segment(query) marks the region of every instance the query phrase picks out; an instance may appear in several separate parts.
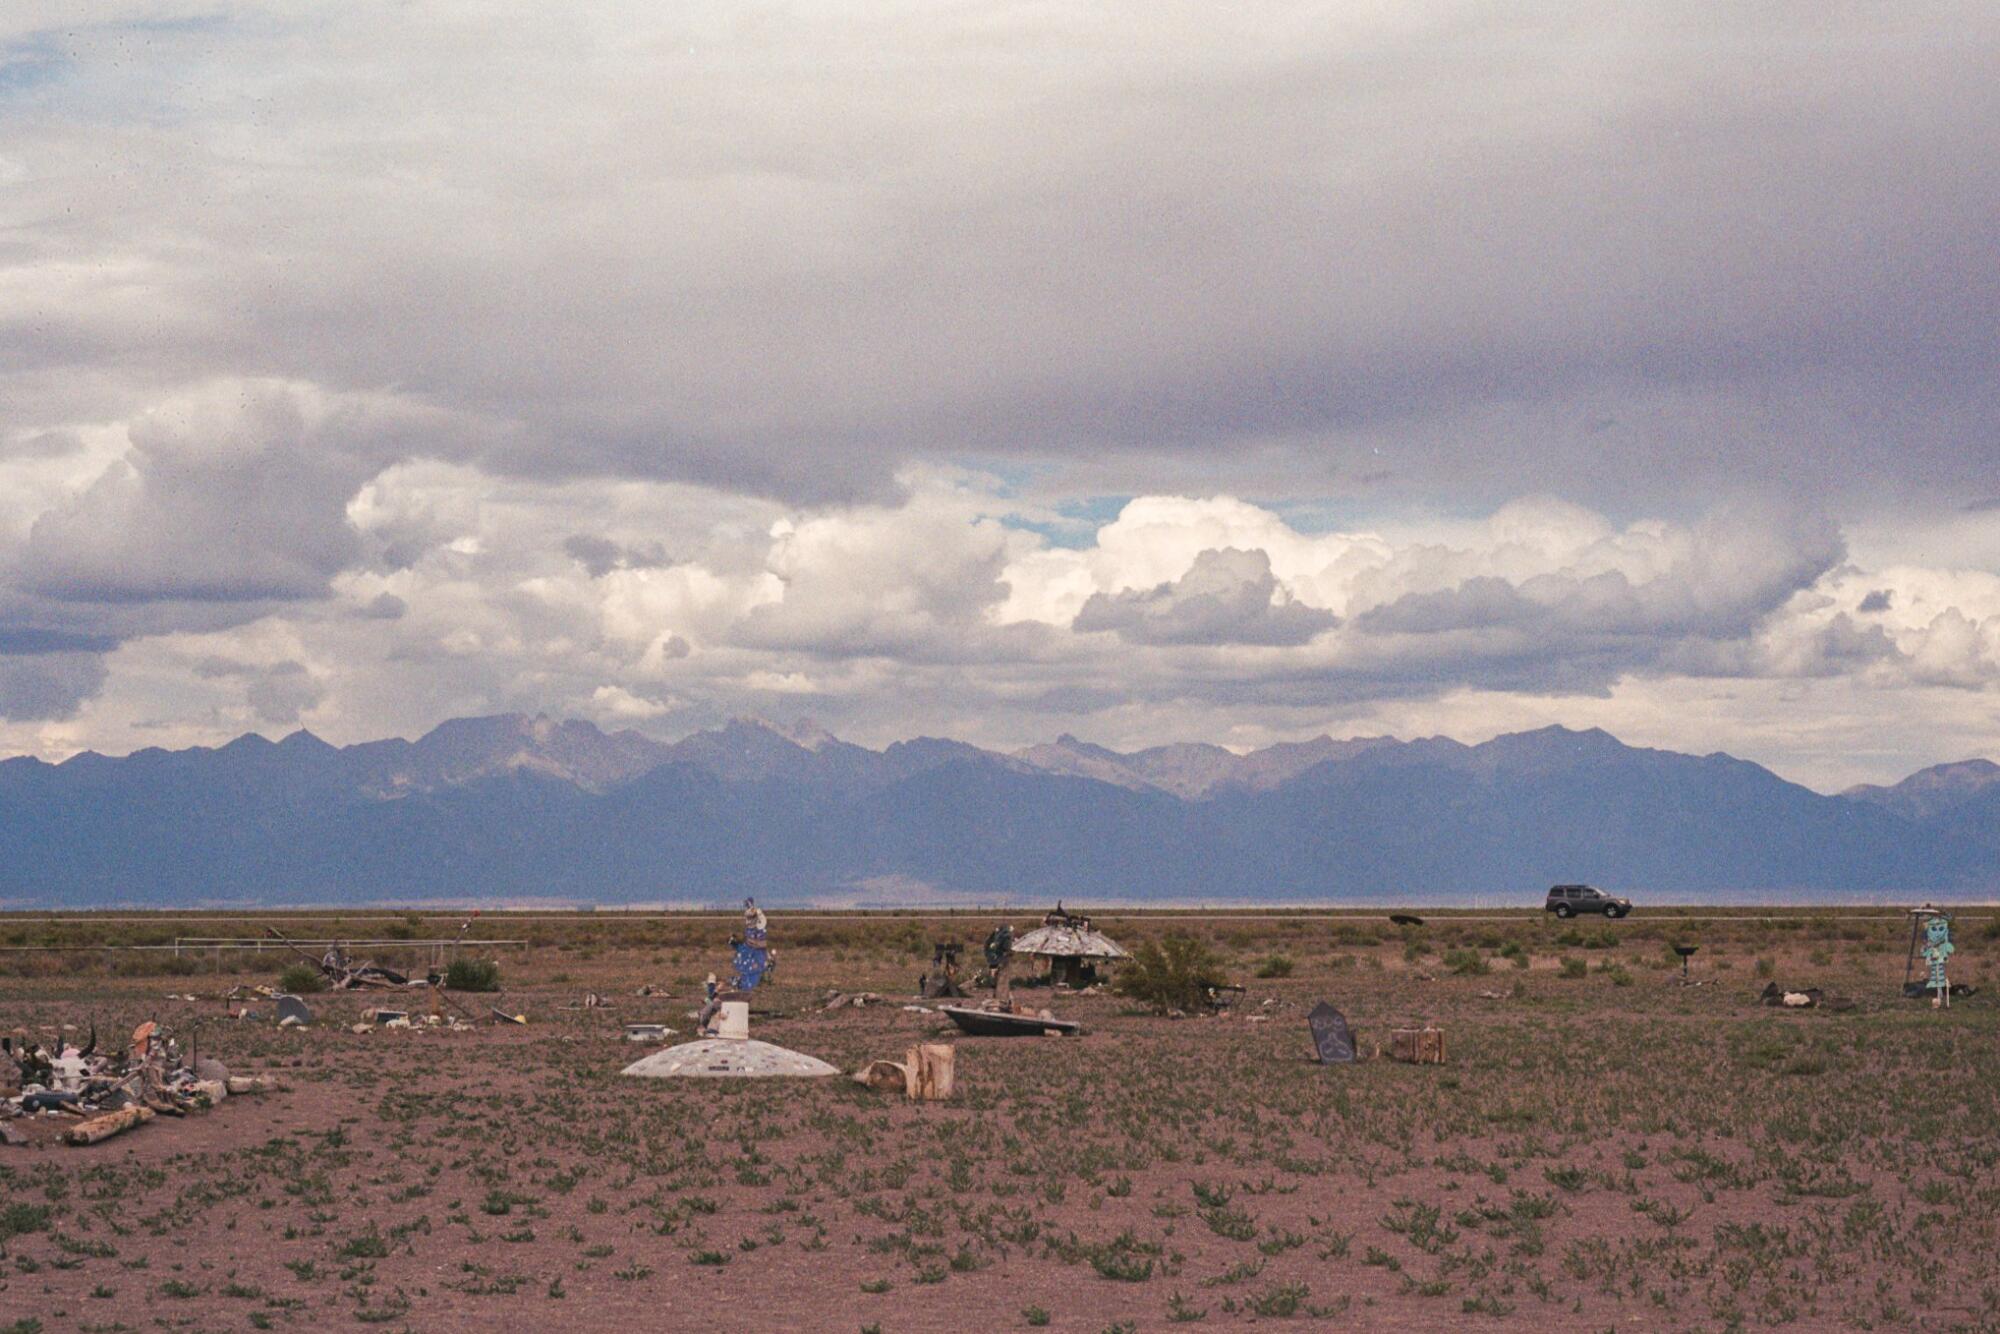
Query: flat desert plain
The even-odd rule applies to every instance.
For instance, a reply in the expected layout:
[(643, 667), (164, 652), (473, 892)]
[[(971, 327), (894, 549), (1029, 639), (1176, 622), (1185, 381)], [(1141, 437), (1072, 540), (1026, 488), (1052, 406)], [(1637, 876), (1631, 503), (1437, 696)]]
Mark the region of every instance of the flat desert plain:
[[(1396, 928), (1380, 914), (1104, 915), (1098, 925), (1129, 946), (1179, 930), (1200, 936), (1247, 990), (1227, 1017), (1160, 1017), (1115, 994), (1018, 993), (1086, 1026), (1081, 1038), (965, 1039), (905, 1005), (937, 939), (977, 944), (996, 917), (771, 915), (779, 963), (751, 1033), (851, 1070), (931, 1037), (956, 1042), (957, 1097), (920, 1105), (840, 1079), (734, 1082), (625, 1080), (618, 1070), (651, 1049), (621, 1040), (624, 1023), (663, 1020), (686, 1035), (702, 976), (726, 971), (728, 918), (482, 917), (477, 934), (531, 942), (499, 950), (502, 994), (458, 999), (527, 1013), (529, 1024), (456, 1031), (349, 1031), (380, 993), (316, 994), (317, 1024), (297, 1031), (229, 1018), (220, 994), (235, 983), (273, 983), (283, 954), (17, 948), (260, 933), (241, 921), (0, 920), (0, 1030), (119, 1036), (148, 1018), (240, 1073), (278, 1073), (288, 1087), (78, 1149), (55, 1143), (59, 1124), (21, 1120), (30, 1144), (0, 1148), (0, 1331), (303, 1329), (986, 1330), (1151, 1331), (1187, 1327), (2000, 1329), (2000, 933), (1986, 909), (1961, 913), (1953, 980), (1980, 988), (1944, 1014), (1900, 997), (1909, 931), (1897, 911), (1648, 913), (1620, 922), (1557, 923), (1540, 914), (1428, 915), (1425, 927)], [(1396, 1026), (1433, 1022), (1446, 1032), (1446, 1063), (1316, 1065), (1304, 1016), (1322, 998), (1345, 1011), (1366, 1054)], [(450, 920), (356, 915), (289, 920), (297, 936), (408, 937), (382, 961), (416, 964)], [(1852, 1010), (1775, 1010), (1757, 1001), (1768, 980), (1852, 998)], [(824, 1009), (832, 992), (877, 991), (884, 1004)], [(1699, 943), (1685, 987), (1672, 944)], [(613, 1008), (570, 1008), (594, 991)]]

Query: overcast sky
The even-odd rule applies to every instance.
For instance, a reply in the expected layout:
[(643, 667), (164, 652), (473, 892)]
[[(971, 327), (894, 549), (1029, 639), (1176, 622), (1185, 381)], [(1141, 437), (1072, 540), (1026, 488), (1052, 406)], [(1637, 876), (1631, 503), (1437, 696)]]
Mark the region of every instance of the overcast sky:
[(420, 732), (450, 715), (535, 710), (673, 736), (740, 714), (817, 721), (868, 744), (928, 733), (1014, 747), (1068, 731), (1117, 747), (1199, 738), (1240, 748), (1323, 733), (1483, 736), (1552, 722), (1604, 726), (1632, 743), (1737, 753), (1825, 789), (2000, 748), (2000, 8), (1988, 3), (1105, 3), (514, 4), (393, 0), (13, 0), (0, 7), (0, 753), (119, 752), (307, 728), (337, 742)]

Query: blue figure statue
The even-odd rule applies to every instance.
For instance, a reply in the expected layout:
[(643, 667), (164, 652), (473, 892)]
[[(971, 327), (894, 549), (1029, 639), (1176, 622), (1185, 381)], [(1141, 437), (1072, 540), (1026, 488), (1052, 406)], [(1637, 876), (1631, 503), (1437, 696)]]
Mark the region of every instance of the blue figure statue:
[(740, 991), (749, 991), (756, 988), (773, 965), (773, 952), (768, 948), (767, 917), (752, 898), (746, 898), (744, 910), (744, 931), (741, 939), (732, 938), (735, 971), (734, 988)]
[(762, 980), (768, 968), (769, 955), (766, 947), (739, 940), (734, 943), (734, 989), (740, 991), (752, 991)]
[(1949, 985), (1946, 973), (1947, 962), (1956, 949), (1950, 938), (1950, 919), (1941, 913), (1925, 920), (1926, 941), (1923, 953), (1929, 965), (1929, 988), (1934, 1008), (1949, 1008)]

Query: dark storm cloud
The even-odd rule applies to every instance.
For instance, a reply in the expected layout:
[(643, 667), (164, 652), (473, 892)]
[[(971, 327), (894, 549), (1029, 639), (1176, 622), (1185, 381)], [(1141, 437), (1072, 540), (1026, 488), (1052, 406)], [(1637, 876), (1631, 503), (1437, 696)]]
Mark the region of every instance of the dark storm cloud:
[(30, 626), (10, 626), (0, 623), (0, 656), (26, 656), (61, 653), (102, 653), (114, 648), (118, 642), (116, 636)]
[(636, 545), (624, 544), (593, 535), (579, 534), (565, 538), (562, 549), (595, 579), (617, 569), (638, 569), (657, 568), (671, 563), (671, 558), (659, 542)]
[(83, 702), (100, 692), (107, 672), (102, 655), (91, 653), (55, 652), (23, 656), (0, 656), (0, 720), (33, 722), (65, 719), (74, 715)]
[[(1207, 7), (797, 15), (780, 31), (703, 6), (632, 9), (600, 32), (529, 16), (501, 31), (403, 17), (393, 45), (366, 4), (311, 32), (248, 22), (146, 47), (178, 77), (118, 81), (110, 106), (153, 115), (118, 187), (83, 198), (85, 224), (41, 241), (43, 258), (118, 255), (152, 297), (28, 303), (10, 340), (31, 343), (58, 310), (85, 327), (49, 356), (292, 375), (339, 386), (399, 384), (496, 425), (478, 446), (489, 463), (530, 474), (661, 474), (807, 498), (880, 494), (899, 459), (942, 450), (1095, 458), (1104, 447), (1213, 460), (1275, 444), (1341, 488), (1484, 501), (1542, 488), (1623, 506), (1714, 484), (1945, 489), (1991, 471), (2000, 410), (1989, 354), (2000, 338), (2000, 167), (1987, 149), (2000, 112), (2000, 10), (1965, 3), (1838, 9), (1802, 4), (1501, 7), (1338, 17), (1306, 4), (1227, 16)], [(15, 139), (29, 201), (54, 202), (61, 162), (94, 152), (113, 73), (80, 41), (76, 66)], [(259, 70), (257, 115), (215, 90)], [(285, 147), (281, 170), (251, 151), (261, 142)]]

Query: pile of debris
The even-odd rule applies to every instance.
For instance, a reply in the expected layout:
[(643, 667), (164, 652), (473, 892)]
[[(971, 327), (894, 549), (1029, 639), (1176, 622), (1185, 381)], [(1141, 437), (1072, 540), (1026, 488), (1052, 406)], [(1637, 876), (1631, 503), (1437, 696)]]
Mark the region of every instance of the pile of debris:
[[(342, 946), (335, 944), (317, 959), (275, 928), (267, 926), (266, 934), (286, 945), (305, 962), (319, 969), (329, 988), (338, 990), (364, 988), (404, 988), (414, 984), (408, 976), (370, 961), (353, 961)], [(415, 985), (436, 985), (438, 978), (434, 976), (416, 981)]]
[(137, 1026), (125, 1051), (100, 1052), (94, 1025), (81, 1048), (57, 1038), (52, 1042), (33, 1041), (23, 1030), (0, 1038), (0, 1143), (20, 1144), (28, 1141), (9, 1121), (35, 1116), (70, 1120), (61, 1137), (72, 1145), (93, 1144), (160, 1116), (180, 1117), (212, 1107), (229, 1096), (270, 1091), (280, 1086), (269, 1077), (234, 1075), (219, 1061), (181, 1052), (179, 1042), (150, 1021)]
[(1850, 1011), (1856, 1008), (1853, 999), (1840, 995), (1830, 995), (1816, 986), (1797, 990), (1782, 988), (1775, 982), (1770, 982), (1759, 996), (1760, 1001), (1764, 1006), (1793, 1009), (1824, 1008), (1838, 1012)]
[(279, 1027), (294, 1028), (311, 1026), (314, 1018), (312, 1011), (298, 996), (263, 985), (236, 985), (222, 996), (232, 1018), (240, 1020), (261, 1020), (264, 1016), (249, 1003), (257, 998), (272, 1001)]
[(350, 1025), (348, 1030), (356, 1034), (366, 1034), (378, 1029), (407, 1029), (458, 1032), (473, 1031), (474, 1025), (454, 1015), (443, 1015), (434, 1011), (423, 1015), (412, 1015), (409, 1011), (388, 1009), (377, 1007), (364, 1012), (361, 1021)]

